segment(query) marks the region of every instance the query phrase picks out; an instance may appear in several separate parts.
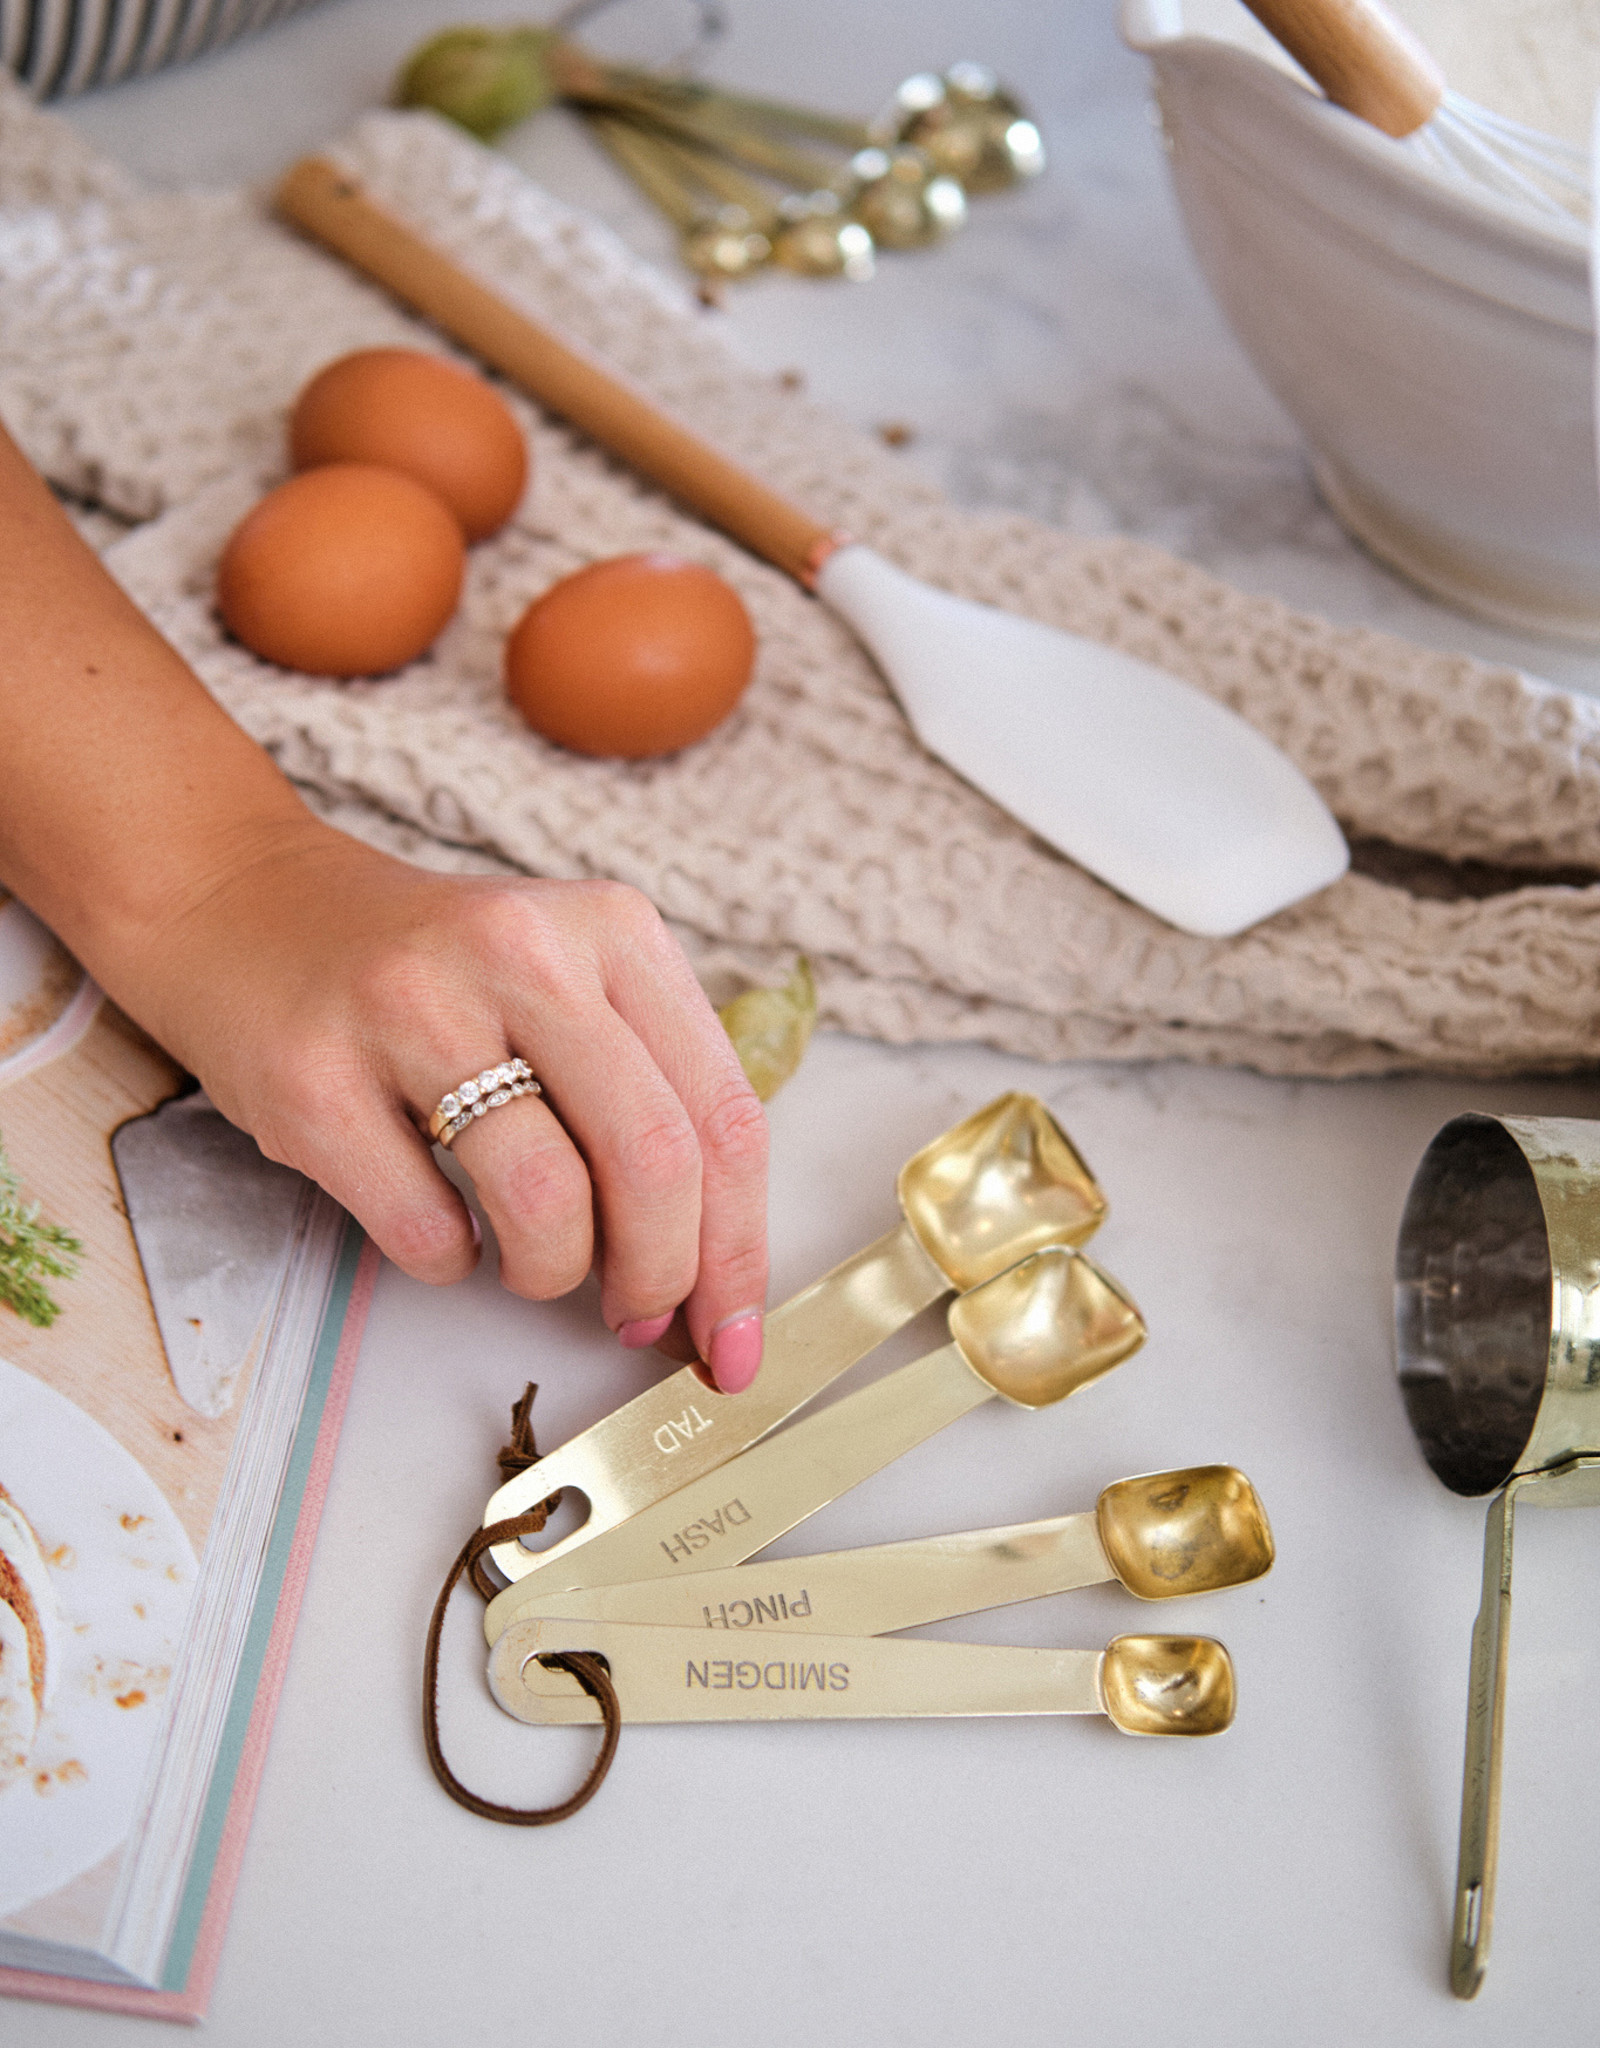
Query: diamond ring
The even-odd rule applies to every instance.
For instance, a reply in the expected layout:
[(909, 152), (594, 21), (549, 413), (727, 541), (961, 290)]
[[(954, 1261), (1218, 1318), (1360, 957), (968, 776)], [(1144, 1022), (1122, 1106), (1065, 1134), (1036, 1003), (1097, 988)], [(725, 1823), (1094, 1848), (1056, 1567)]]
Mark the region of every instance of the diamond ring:
[(429, 1135), (448, 1150), (455, 1138), (475, 1120), (519, 1096), (543, 1094), (542, 1087), (522, 1058), (515, 1058), (478, 1073), (443, 1096), (428, 1122)]

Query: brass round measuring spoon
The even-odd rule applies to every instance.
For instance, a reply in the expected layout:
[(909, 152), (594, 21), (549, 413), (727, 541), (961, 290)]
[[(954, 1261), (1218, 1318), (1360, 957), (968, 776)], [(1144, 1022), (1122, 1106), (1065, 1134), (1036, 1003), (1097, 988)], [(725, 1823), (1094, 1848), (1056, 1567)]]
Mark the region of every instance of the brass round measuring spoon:
[(688, 267), (706, 278), (734, 279), (749, 276), (772, 261), (774, 244), (764, 228), (735, 206), (726, 205), (698, 221), (680, 237), (680, 253)]
[(858, 152), (849, 165), (852, 182), (844, 200), (851, 214), (866, 227), (879, 246), (898, 249), (919, 248), (941, 240), (965, 224), (967, 209), (965, 192), (955, 179), (940, 173), (921, 150), (898, 144), (885, 148), (874, 146)]
[(937, 171), (957, 180), (969, 194), (999, 191), (1040, 174), (1046, 166), (1041, 133), (987, 66), (963, 61), (943, 74), (919, 73), (903, 82), (883, 123), (897, 141), (923, 150)]
[(775, 226), (775, 210), (758, 202), (754, 209), (686, 174), (682, 153), (664, 138), (639, 129), (626, 121), (590, 111), (585, 118), (590, 131), (605, 150), (678, 229), (680, 253), (689, 267), (706, 278), (731, 279), (747, 276), (770, 261), (773, 252), (768, 226)]
[(871, 234), (863, 224), (845, 215), (838, 193), (828, 190), (781, 200), (778, 210), (779, 224), (773, 239), (773, 261), (798, 274), (816, 277), (841, 276), (852, 282), (868, 282), (875, 271), (875, 252)]
[(1232, 1723), (1236, 1698), (1233, 1666), (1224, 1645), (1206, 1637), (1131, 1635), (1115, 1638), (1103, 1652), (978, 1645), (873, 1637), (779, 1634), (737, 1644), (715, 1641), (704, 1630), (527, 1616), (502, 1633), (489, 1658), (489, 1682), (497, 1702), (514, 1717), (535, 1725), (577, 1725), (599, 1719), (598, 1703), (581, 1691), (544, 1691), (542, 1657), (579, 1650), (604, 1658), (626, 1722), (659, 1723), (1105, 1713), (1128, 1734), (1195, 1737), (1220, 1733)]
[(1264, 1507), (1249, 1480), (1233, 1467), (1212, 1465), (1122, 1479), (1103, 1489), (1094, 1510), (1020, 1524), (671, 1576), (548, 1593), (517, 1607), (516, 1613), (704, 1628), (733, 1637), (775, 1629), (857, 1635), (888, 1633), (1116, 1579), (1141, 1600), (1165, 1600), (1225, 1589), (1254, 1581), (1270, 1569), (1275, 1551)]
[(1472, 1998), (1484, 1979), (1492, 1930), (1515, 1507), (1600, 1505), (1600, 1121), (1470, 1115), (1456, 1117), (1435, 1136), (1416, 1172), (1404, 1210), (1396, 1252), (1396, 1330), (1399, 1379), (1409, 1418), (1430, 1467), (1457, 1494), (1494, 1495), (1486, 1520), (1481, 1604), (1473, 1636), (1451, 1977), (1457, 1996)]
[(521, 1579), (719, 1467), (765, 1435), (880, 1343), (946, 1294), (975, 1288), (1035, 1250), (1054, 1245), (1078, 1246), (1094, 1233), (1108, 1211), (1105, 1195), (1064, 1131), (1037, 1097), (1007, 1092), (921, 1149), (900, 1170), (896, 1189), (904, 1220), (898, 1227), (766, 1316), (764, 1367), (753, 1385), (733, 1401), (709, 1392), (690, 1368), (674, 1373), (509, 1481), (487, 1503), (485, 1524), (518, 1515), (567, 1486), (587, 1497), (590, 1515), (580, 1528), (542, 1552), (512, 1542), (495, 1546), (490, 1555), (508, 1581)]

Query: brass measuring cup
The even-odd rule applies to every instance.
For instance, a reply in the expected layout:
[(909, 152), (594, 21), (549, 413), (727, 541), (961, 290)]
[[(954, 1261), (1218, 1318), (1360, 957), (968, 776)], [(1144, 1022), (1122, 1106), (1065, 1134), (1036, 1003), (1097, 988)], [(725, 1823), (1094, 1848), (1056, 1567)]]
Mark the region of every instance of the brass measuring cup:
[(1600, 1121), (1465, 1114), (1445, 1125), (1423, 1155), (1405, 1204), (1396, 1252), (1397, 1369), (1409, 1419), (1431, 1469), (1455, 1493), (1494, 1496), (1486, 1520), (1482, 1596), (1473, 1634), (1451, 1975), (1457, 1997), (1472, 1998), (1484, 1979), (1492, 1928), (1511, 1589), (1514, 1512), (1519, 1501), (1544, 1507), (1600, 1505)]

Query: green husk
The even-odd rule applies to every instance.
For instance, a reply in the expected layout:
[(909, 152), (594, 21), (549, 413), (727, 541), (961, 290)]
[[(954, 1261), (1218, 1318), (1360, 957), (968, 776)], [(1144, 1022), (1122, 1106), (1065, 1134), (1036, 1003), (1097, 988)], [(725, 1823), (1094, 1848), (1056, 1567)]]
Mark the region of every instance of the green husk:
[(447, 30), (425, 42), (408, 61), (396, 82), (395, 96), (398, 106), (431, 108), (487, 141), (551, 103), (557, 94), (546, 57), (556, 38), (553, 31), (537, 29), (498, 30), (467, 26)]
[(785, 987), (747, 989), (717, 1012), (733, 1043), (748, 1079), (762, 1102), (768, 1101), (799, 1067), (816, 1022), (818, 1001), (808, 960), (801, 957)]
[(24, 1204), (18, 1179), (0, 1142), (0, 1301), (29, 1323), (44, 1329), (55, 1321), (61, 1309), (42, 1283), (42, 1277), (65, 1279), (75, 1277), (84, 1247), (81, 1241), (59, 1226), (39, 1221), (39, 1203)]

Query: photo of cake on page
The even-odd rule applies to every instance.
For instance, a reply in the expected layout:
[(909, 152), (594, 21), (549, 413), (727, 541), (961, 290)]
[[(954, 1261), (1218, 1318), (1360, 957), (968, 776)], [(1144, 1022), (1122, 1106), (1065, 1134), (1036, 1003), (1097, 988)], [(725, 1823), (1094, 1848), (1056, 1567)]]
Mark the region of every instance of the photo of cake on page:
[(376, 1261), (343, 1211), (299, 1174), (266, 1161), (164, 1054), (109, 1003), (22, 905), (0, 892), (0, 1991), (192, 2020), (204, 2009)]

